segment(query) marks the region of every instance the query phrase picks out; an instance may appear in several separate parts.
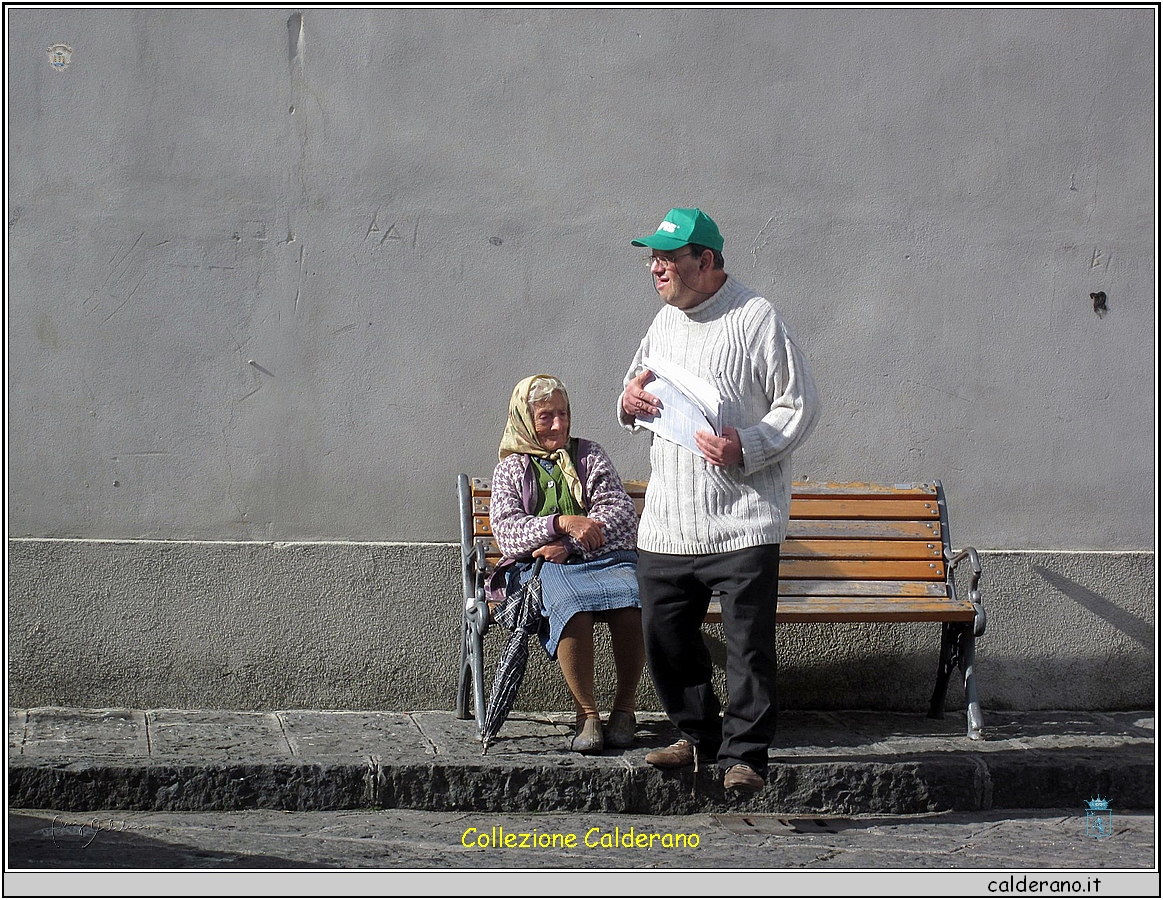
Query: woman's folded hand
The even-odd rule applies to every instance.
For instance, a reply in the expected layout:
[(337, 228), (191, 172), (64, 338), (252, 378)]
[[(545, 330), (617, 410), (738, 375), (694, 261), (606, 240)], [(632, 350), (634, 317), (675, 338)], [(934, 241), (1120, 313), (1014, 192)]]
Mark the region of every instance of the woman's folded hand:
[(604, 527), (600, 521), (583, 516), (572, 516), (567, 515), (558, 517), (558, 528), (563, 530), (587, 551), (592, 552), (605, 544)]
[(568, 560), (570, 553), (563, 541), (559, 539), (544, 545), (533, 551), (533, 556), (543, 558), (550, 562), (563, 564)]

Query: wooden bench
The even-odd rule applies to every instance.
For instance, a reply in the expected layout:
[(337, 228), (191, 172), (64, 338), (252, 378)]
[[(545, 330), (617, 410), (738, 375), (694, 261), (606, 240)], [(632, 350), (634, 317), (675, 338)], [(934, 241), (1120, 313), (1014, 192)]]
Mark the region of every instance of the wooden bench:
[[(793, 486), (788, 537), (782, 545), (777, 612), (777, 623), (885, 622), (930, 622), (942, 624), (937, 678), (927, 715), (942, 718), (950, 675), (959, 667), (964, 678), (969, 739), (981, 739), (983, 722), (977, 697), (974, 667), (975, 638), (985, 633), (986, 617), (978, 586), (982, 568), (975, 548), (951, 549), (946, 499), (940, 483), (889, 485), (849, 483), (796, 482)], [(480, 727), (487, 703), (482, 641), (491, 621), (484, 588), (487, 577), (501, 556), (489, 524), (490, 481), (459, 475), (464, 608), (456, 715), (468, 719), (471, 703)], [(968, 590), (964, 598), (956, 592), (955, 568), (968, 559), (970, 569)], [(625, 482), (625, 486), (641, 512), (647, 482)], [(721, 622), (719, 603), (713, 599), (705, 621)]]

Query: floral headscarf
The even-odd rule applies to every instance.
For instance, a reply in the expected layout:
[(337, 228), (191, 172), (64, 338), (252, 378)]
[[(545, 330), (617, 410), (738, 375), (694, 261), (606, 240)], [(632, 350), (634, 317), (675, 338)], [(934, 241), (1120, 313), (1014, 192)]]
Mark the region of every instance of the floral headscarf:
[(529, 398), (530, 390), (534, 382), (541, 378), (554, 378), (546, 375), (536, 375), (524, 379), (515, 386), (510, 402), (508, 418), (499, 449), (499, 459), (518, 453), (554, 460), (560, 465), (566, 483), (579, 506), (584, 507), (582, 483), (568, 451), (568, 446), (551, 452), (542, 445), (536, 435)]

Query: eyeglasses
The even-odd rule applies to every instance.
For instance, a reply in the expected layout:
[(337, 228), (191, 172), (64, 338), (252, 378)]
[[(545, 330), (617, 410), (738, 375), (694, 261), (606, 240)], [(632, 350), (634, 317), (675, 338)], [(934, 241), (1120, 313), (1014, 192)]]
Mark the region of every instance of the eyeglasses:
[[(656, 263), (661, 265), (665, 269), (669, 268), (675, 265), (679, 259), (684, 257), (678, 256), (673, 257), (656, 255), (649, 255), (643, 258), (651, 269)], [(693, 256), (696, 254), (688, 253), (683, 256)]]

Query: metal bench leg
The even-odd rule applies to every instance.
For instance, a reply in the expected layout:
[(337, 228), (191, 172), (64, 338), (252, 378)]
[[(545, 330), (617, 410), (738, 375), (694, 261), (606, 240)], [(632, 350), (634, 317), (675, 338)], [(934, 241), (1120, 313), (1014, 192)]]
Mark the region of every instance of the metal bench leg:
[[(487, 710), (487, 699), (485, 695), (483, 638), (476, 624), (479, 614), (476, 609), (466, 611), (462, 623), (461, 659), (457, 692), (456, 713), (458, 719), (467, 719), (475, 717), (479, 731), (483, 729), (485, 714)], [(470, 713), (470, 702), (473, 708)]]
[(975, 655), (975, 638), (972, 627), (968, 624), (954, 623), (943, 623), (941, 649), (936, 682), (930, 705), (928, 717), (938, 719), (943, 718), (949, 680), (956, 669), (960, 669), (963, 675), (967, 702), (967, 737), (972, 740), (982, 739), (983, 720), (977, 695), (974, 663)]
[(956, 627), (951, 623), (943, 623), (941, 627), (941, 646), (935, 687), (932, 696), (928, 713), (929, 718), (940, 719), (944, 717), (944, 709), (949, 680), (957, 665), (957, 645)]
[(475, 715), (478, 733), (483, 732), (485, 715), (487, 711), (487, 703), (485, 683), (484, 664), (483, 636), (474, 619), (468, 625), (466, 629), (469, 646), (469, 662), (475, 708)]
[(487, 627), (488, 610), (484, 598), (484, 580), (485, 556), (483, 548), (474, 542), (472, 486), (469, 477), (463, 473), (458, 476), (457, 486), (461, 531), (461, 563), (463, 588), (460, 666), (456, 703), (456, 716), (461, 719), (470, 719), (469, 700), (475, 701), (475, 715), (479, 730), (483, 728), (485, 712), (483, 677), (483, 635)]
[[(461, 658), (456, 703), (456, 715), (458, 719), (470, 719), (475, 717), (479, 733), (483, 729), (487, 705), (484, 664), (483, 636), (476, 623), (479, 619), (479, 614), (476, 609), (465, 612), (462, 627)], [(470, 713), (470, 703), (473, 708)]]
[(975, 636), (971, 629), (965, 628), (961, 642), (960, 664), (964, 677), (965, 690), (967, 701), (967, 737), (972, 740), (980, 740), (983, 736), (983, 720), (977, 695), (975, 672)]
[(471, 626), (466, 618), (462, 618), (460, 664), (456, 703), (456, 718), (463, 720), (469, 719), (471, 715), (469, 708), (471, 691), (472, 693), (470, 636)]

